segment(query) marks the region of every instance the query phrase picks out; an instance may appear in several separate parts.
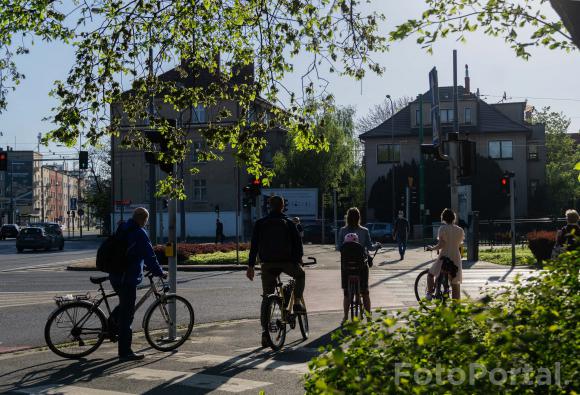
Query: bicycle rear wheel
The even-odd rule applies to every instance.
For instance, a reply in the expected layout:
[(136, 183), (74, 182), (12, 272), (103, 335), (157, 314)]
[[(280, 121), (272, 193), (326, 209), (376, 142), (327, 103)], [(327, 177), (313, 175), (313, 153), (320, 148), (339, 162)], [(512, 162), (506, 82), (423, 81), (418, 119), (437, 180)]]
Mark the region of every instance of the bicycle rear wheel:
[(55, 354), (65, 358), (81, 358), (95, 351), (101, 344), (105, 338), (106, 330), (106, 320), (102, 311), (91, 304), (87, 302), (70, 302), (56, 309), (49, 317), (45, 326), (44, 334), (47, 345)]
[[(176, 295), (167, 295), (158, 299), (150, 306), (145, 314), (143, 323), (145, 338), (152, 347), (160, 351), (170, 351), (175, 349), (182, 345), (189, 337), (192, 331), (194, 324), (194, 313), (193, 308), (189, 302), (183, 297)], [(170, 313), (175, 306), (175, 321), (171, 320)]]
[(279, 350), (284, 345), (287, 328), (284, 316), (282, 299), (275, 295), (269, 295), (263, 307), (266, 310), (262, 312), (266, 326), (265, 330), (267, 341), (271, 348), (275, 351)]
[(429, 270), (425, 269), (418, 275), (415, 281), (414, 288), (415, 295), (418, 302), (422, 304), (430, 302), (426, 298), (427, 293), (428, 289), (428, 284), (427, 279)]
[(362, 321), (363, 315), (363, 309), (360, 290), (360, 281), (357, 277), (357, 279), (349, 279), (348, 288), (349, 292), (350, 310), (351, 320), (355, 320), (355, 317)]

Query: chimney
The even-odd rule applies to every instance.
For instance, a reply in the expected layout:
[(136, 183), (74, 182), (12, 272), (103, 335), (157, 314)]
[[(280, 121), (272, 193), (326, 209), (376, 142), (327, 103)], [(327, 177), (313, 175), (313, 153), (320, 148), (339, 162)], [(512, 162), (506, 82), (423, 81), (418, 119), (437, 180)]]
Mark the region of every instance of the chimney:
[(468, 66), (466, 63), (465, 68), (465, 89), (466, 93), (470, 93), (470, 80), (469, 75)]

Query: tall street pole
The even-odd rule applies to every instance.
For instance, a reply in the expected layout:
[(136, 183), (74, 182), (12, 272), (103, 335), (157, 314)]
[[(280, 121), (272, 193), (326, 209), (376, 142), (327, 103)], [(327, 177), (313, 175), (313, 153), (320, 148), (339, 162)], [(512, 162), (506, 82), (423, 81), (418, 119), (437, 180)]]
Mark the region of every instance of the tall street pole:
[[(424, 187), (425, 189), (424, 170), (424, 159), (421, 153), (419, 164), (419, 196), (420, 218), (420, 222), (422, 226), (422, 237), (424, 240), (425, 226), (425, 194)], [(419, 117), (418, 121), (419, 125), (419, 141), (420, 147), (424, 142), (423, 114), (423, 97), (421, 93), (418, 98), (419, 104)]]
[[(79, 224), (79, 237), (82, 238), (82, 232), (83, 228), (82, 223), (82, 216), (78, 214), (80, 207), (82, 195), (81, 197), (81, 173), (80, 162), (79, 160), (78, 166), (78, 170), (77, 191), (77, 212)], [(79, 133), (79, 156), (82, 149), (82, 133)]]
[(45, 210), (44, 183), (43, 170), (44, 172), (44, 165), (41, 164), (41, 222), (45, 222)]
[[(168, 260), (169, 270), (169, 280), (170, 292), (174, 294), (176, 293), (177, 258), (177, 234), (176, 230), (177, 214), (177, 204), (176, 199), (169, 199), (168, 206), (169, 216), (168, 223), (168, 242), (171, 243), (172, 251), (172, 256), (170, 256)], [(176, 328), (174, 324), (176, 321), (176, 307), (174, 302), (169, 304), (169, 308), (170, 322), (168, 330), (168, 335), (170, 339), (175, 339), (176, 335)], [(174, 163), (173, 168), (173, 174), (176, 174), (176, 166)]]
[(394, 107), (392, 99), (390, 95), (386, 95), (386, 98), (390, 101), (391, 107), (391, 153), (393, 154), (393, 158), (391, 158), (392, 180), (392, 208), (391, 212), (392, 216), (392, 222), (394, 226), (396, 216), (395, 209), (395, 199), (396, 195), (395, 190), (395, 172), (394, 151), (395, 153), (394, 146)]
[[(149, 233), (153, 244), (157, 244), (157, 202), (155, 194), (156, 180), (156, 164), (149, 164), (149, 192), (150, 226)], [(149, 73), (149, 77), (153, 78), (153, 48), (149, 47), (149, 59), (148, 63)], [(152, 94), (150, 92), (149, 99), (149, 107), (148, 111), (150, 120), (154, 115), (154, 103)]]
[(459, 130), (458, 126), (457, 107), (458, 106), (457, 101), (458, 92), (457, 85), (457, 51), (453, 50), (453, 78), (454, 84), (453, 88), (454, 116), (454, 120), (453, 125), (454, 133), (449, 135), (448, 141), (449, 151), (450, 184), (451, 196), (450, 195), (451, 208), (456, 214), (457, 221), (459, 218), (459, 211), (458, 186), (457, 182), (458, 174), (458, 144), (459, 146), (458, 138)]

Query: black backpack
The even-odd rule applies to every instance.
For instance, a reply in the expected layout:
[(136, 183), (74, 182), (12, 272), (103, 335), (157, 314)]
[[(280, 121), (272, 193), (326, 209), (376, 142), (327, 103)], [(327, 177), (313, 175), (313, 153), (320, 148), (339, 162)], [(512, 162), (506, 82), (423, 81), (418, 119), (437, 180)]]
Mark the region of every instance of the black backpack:
[(261, 233), (259, 243), (259, 257), (262, 262), (278, 263), (279, 262), (291, 262), (293, 258), (292, 255), (292, 245), (290, 225), (288, 219), (281, 217), (277, 218), (266, 218), (261, 224)]
[(366, 252), (363, 246), (357, 242), (347, 242), (342, 245), (341, 252), (341, 263), (343, 270), (348, 273), (355, 274), (359, 274), (364, 267), (365, 263), (369, 264), (365, 260), (366, 256)]
[(131, 227), (123, 231), (119, 230), (113, 235), (108, 237), (97, 250), (96, 265), (97, 269), (110, 274), (115, 273), (123, 273), (127, 270), (128, 262), (127, 251), (129, 246), (128, 243), (128, 234), (137, 228)]

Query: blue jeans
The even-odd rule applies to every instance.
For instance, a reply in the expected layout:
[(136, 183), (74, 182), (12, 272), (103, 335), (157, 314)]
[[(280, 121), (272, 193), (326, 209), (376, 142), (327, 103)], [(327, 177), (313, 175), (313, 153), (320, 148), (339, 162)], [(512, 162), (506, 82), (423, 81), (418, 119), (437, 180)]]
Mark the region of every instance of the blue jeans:
[(117, 324), (118, 332), (118, 352), (119, 356), (126, 356), (132, 353), (131, 345), (132, 341), (132, 324), (134, 316), (136, 297), (136, 286), (124, 284), (112, 284), (114, 291), (118, 294), (119, 300), (119, 305), (115, 307), (111, 314)]
[(398, 239), (398, 247), (401, 258), (403, 258), (406, 251), (406, 247), (407, 241), (406, 239)]

